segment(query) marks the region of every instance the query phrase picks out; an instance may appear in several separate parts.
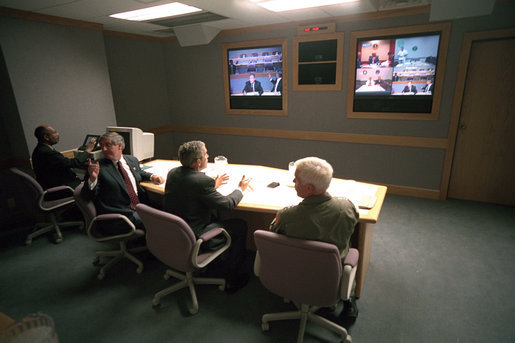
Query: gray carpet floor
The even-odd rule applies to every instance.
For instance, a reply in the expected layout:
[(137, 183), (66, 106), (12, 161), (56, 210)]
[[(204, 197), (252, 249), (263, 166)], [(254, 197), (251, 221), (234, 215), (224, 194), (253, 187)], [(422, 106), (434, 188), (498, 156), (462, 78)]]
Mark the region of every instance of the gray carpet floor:
[[(456, 200), (440, 201), (387, 195), (379, 221), (374, 228), (371, 262), (362, 295), (358, 302), (360, 313), (356, 322), (348, 327), (354, 342), (515, 342), (515, 212), (513, 207)], [(132, 262), (124, 261), (114, 267), (102, 281), (95, 278), (98, 268), (91, 263), (94, 252), (99, 246), (79, 230), (64, 230), (64, 241), (58, 245), (51, 244), (45, 236), (35, 240), (30, 247), (22, 245), (23, 237), (3, 238), (0, 253), (0, 311), (18, 320), (27, 314), (40, 311), (53, 316), (60, 343), (167, 342), (295, 342), (299, 321), (272, 322), (268, 332), (261, 332), (260, 319), (263, 313), (291, 310), (293, 306), (265, 290), (256, 277), (252, 277), (248, 285), (232, 295), (219, 291), (216, 286), (196, 286), (200, 307), (198, 314), (191, 316), (186, 309), (190, 302), (188, 290), (184, 289), (162, 299), (161, 307), (153, 308), (151, 302), (154, 293), (171, 284), (162, 278), (166, 267), (147, 253), (140, 255), (145, 264), (144, 272), (138, 275)], [(339, 342), (336, 334), (309, 323), (304, 342)], [(334, 312), (324, 311), (323, 316), (341, 323), (338, 314), (341, 308)]]

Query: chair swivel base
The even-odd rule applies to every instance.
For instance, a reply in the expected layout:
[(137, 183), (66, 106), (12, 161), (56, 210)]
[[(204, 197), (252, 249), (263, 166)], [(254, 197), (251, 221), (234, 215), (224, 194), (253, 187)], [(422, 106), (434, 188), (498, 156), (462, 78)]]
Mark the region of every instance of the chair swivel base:
[(341, 336), (344, 343), (352, 343), (352, 338), (348, 334), (346, 329), (314, 313), (319, 307), (311, 307), (302, 303), (300, 310), (287, 312), (267, 314), (262, 316), (262, 331), (269, 331), (269, 322), (271, 321), (295, 319), (300, 319), (300, 327), (299, 329), (297, 343), (302, 343), (306, 326), (308, 320), (314, 321), (321, 326), (337, 333)]
[(80, 226), (82, 228), (84, 224), (83, 222), (75, 221), (70, 222), (50, 223), (42, 223), (36, 224), (33, 232), (27, 236), (25, 241), (25, 245), (30, 245), (34, 238), (38, 237), (52, 231), (55, 231), (55, 238), (54, 243), (58, 244), (62, 242), (63, 238), (60, 228), (76, 226)]
[(195, 289), (195, 284), (202, 284), (219, 285), (219, 290), (222, 291), (225, 289), (226, 280), (219, 278), (201, 278), (193, 277), (193, 272), (187, 272), (186, 274), (182, 274), (169, 269), (164, 273), (164, 279), (167, 280), (172, 276), (181, 281), (171, 286), (158, 292), (154, 296), (152, 303), (154, 307), (159, 305), (161, 298), (174, 292), (180, 289), (187, 287), (189, 288), (192, 300), (192, 305), (189, 309), (190, 314), (197, 314), (199, 306)]
[(106, 274), (109, 269), (117, 263), (124, 258), (128, 259), (138, 266), (136, 270), (137, 274), (141, 274), (144, 268), (142, 262), (130, 253), (135, 253), (145, 251), (148, 249), (145, 247), (140, 247), (131, 249), (127, 249), (124, 247), (123, 249), (114, 251), (98, 251), (95, 256), (93, 260), (93, 264), (98, 265), (101, 257), (113, 257), (110, 261), (101, 268), (97, 276), (98, 279), (100, 280), (104, 279)]

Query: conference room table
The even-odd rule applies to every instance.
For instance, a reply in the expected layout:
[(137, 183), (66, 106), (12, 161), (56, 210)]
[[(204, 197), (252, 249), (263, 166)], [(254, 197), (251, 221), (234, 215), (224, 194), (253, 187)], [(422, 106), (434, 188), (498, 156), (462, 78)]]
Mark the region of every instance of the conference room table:
[[(297, 196), (293, 182), (293, 174), (288, 170), (256, 165), (229, 164), (225, 166), (218, 166), (210, 163), (204, 172), (211, 177), (225, 173), (230, 177), (227, 183), (218, 188), (219, 193), (228, 194), (234, 190), (243, 176), (251, 179), (250, 186), (244, 194), (243, 198), (234, 211), (226, 211), (218, 212), (222, 219), (237, 217), (245, 219), (249, 226), (249, 233), (247, 239), (247, 249), (255, 250), (253, 239), (253, 232), (258, 229), (267, 229), (278, 211), (284, 207), (298, 204), (303, 199)], [(386, 186), (377, 185), (349, 180), (333, 178), (328, 191), (332, 196), (341, 197), (346, 197), (353, 200), (360, 205), (359, 212), (359, 223), (351, 239), (351, 245), (359, 250), (360, 255), (356, 277), (356, 283), (355, 296), (360, 298), (370, 261), (373, 230), (374, 225), (378, 220), (381, 209), (386, 193)], [(166, 179), (168, 171), (181, 165), (179, 161), (158, 159), (143, 164), (146, 171), (159, 175)], [(165, 184), (158, 185), (148, 182), (140, 183), (147, 191), (151, 200), (162, 203)], [(280, 183), (274, 188), (267, 186), (273, 182)], [(371, 208), (361, 208), (365, 206)]]

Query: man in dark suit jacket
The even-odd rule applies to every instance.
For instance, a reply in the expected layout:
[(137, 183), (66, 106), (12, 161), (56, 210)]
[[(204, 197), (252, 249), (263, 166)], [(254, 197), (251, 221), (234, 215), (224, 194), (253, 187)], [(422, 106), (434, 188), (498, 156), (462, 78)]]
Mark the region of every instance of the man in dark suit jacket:
[[(163, 177), (143, 171), (139, 165), (139, 161), (133, 156), (122, 154), (125, 144), (122, 136), (115, 132), (109, 132), (100, 137), (99, 141), (104, 157), (95, 163), (88, 162), (88, 171), (85, 177), (85, 184), (81, 192), (81, 196), (86, 199), (94, 201), (96, 209), (99, 214), (110, 213), (119, 213), (126, 216), (139, 228), (143, 228), (142, 222), (135, 210), (135, 205), (140, 202), (147, 202), (145, 190), (140, 185), (140, 181), (151, 181), (156, 184), (161, 184), (165, 181)], [(109, 234), (115, 234), (128, 231), (122, 226), (106, 226), (104, 230), (110, 230)]]
[[(249, 276), (245, 269), (245, 258), (246, 252), (245, 248), (247, 228), (246, 222), (237, 218), (224, 221), (218, 220), (213, 214), (213, 210), (233, 210), (243, 197), (243, 192), (247, 189), (249, 182), (243, 177), (237, 188), (225, 197), (215, 189), (228, 181), (228, 176), (224, 174), (214, 179), (200, 172), (207, 167), (208, 155), (204, 142), (194, 141), (182, 144), (179, 149), (179, 156), (182, 166), (170, 170), (167, 176), (163, 206), (164, 210), (181, 217), (188, 223), (198, 237), (207, 231), (215, 227), (223, 227), (230, 234), (232, 243), (230, 248), (227, 269), (227, 291), (232, 292), (246, 284)], [(218, 241), (213, 239), (207, 242), (203, 248), (214, 249), (225, 243), (225, 238), (221, 237)]]
[(426, 84), (423, 88), (422, 86), (422, 91), (426, 93), (432, 93), (433, 91), (433, 84), (431, 80), (427, 80), (426, 83)]
[(410, 92), (415, 94), (417, 93), (417, 89), (416, 86), (412, 85), (411, 81), (409, 81), (407, 85), (404, 88), (402, 92), (403, 93), (410, 93)]
[(38, 140), (38, 144), (33, 151), (32, 156), (32, 163), (36, 178), (44, 190), (45, 189), (62, 185), (67, 185), (74, 188), (82, 182), (71, 168), (85, 168), (85, 164), (90, 153), (96, 144), (95, 140), (89, 141), (84, 152), (79, 152), (77, 156), (73, 159), (67, 158), (52, 147), (59, 142), (59, 133), (52, 127), (48, 125), (41, 125), (36, 128), (34, 134)]
[(282, 93), (282, 73), (280, 72), (278, 73), (277, 74), (277, 78), (275, 79), (274, 80), (269, 72), (269, 79), (273, 86), (271, 90), (271, 92), (280, 93)]
[(243, 94), (246, 94), (252, 92), (256, 92), (261, 96), (264, 91), (261, 85), (260, 81), (255, 80), (255, 75), (254, 73), (250, 73), (249, 77), (249, 81), (246, 81), (245, 86), (243, 90)]

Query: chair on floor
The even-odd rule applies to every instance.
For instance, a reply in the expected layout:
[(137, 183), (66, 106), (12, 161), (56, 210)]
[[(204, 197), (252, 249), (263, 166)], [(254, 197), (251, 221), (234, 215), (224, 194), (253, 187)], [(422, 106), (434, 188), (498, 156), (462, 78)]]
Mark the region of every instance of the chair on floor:
[(344, 342), (352, 341), (345, 328), (314, 313), (321, 307), (332, 307), (337, 305), (341, 299), (345, 300), (349, 299), (356, 271), (359, 254), (356, 249), (351, 249), (345, 259), (343, 268), (339, 250), (335, 245), (323, 242), (293, 238), (268, 231), (258, 230), (253, 233), (257, 250), (254, 271), (266, 288), (273, 293), (294, 302), (299, 310), (289, 312), (266, 314), (262, 316), (262, 328), (264, 332), (269, 329), (268, 321), (292, 319), (300, 319), (300, 328), (298, 334), (297, 342), (302, 342), (308, 319), (339, 334)]
[[(231, 241), (230, 235), (222, 228), (215, 228), (205, 233), (197, 239), (192, 229), (183, 219), (177, 216), (151, 207), (143, 204), (137, 204), (136, 209), (144, 224), (147, 231), (146, 239), (149, 250), (154, 256), (171, 268), (165, 272), (164, 278), (168, 279), (172, 276), (182, 281), (156, 293), (153, 299), (153, 306), (159, 305), (160, 298), (165, 296), (185, 287), (189, 287), (193, 305), (188, 311), (192, 314), (197, 313), (199, 307), (194, 284), (218, 284), (220, 290), (225, 290), (225, 280), (218, 278), (208, 278), (194, 277), (193, 272), (205, 267), (229, 248)], [(226, 243), (216, 251), (201, 251), (201, 244), (221, 234), (226, 237)]]
[[(127, 248), (127, 242), (135, 240), (144, 237), (145, 233), (142, 229), (137, 229), (133, 223), (125, 216), (117, 213), (103, 214), (97, 215), (95, 206), (93, 202), (83, 199), (80, 195), (81, 190), (85, 183), (81, 183), (74, 191), (74, 197), (78, 206), (84, 217), (87, 233), (92, 240), (99, 242), (111, 244), (118, 244), (118, 249), (102, 251), (97, 251), (94, 258), (93, 263), (97, 265), (100, 261), (100, 257), (113, 257), (110, 261), (101, 268), (97, 276), (101, 281), (105, 276), (107, 271), (114, 265), (124, 258), (128, 259), (137, 265), (137, 273), (140, 274), (143, 270), (143, 263), (132, 254), (148, 250), (145, 246), (133, 248), (131, 249)], [(106, 227), (110, 223), (122, 224), (127, 227), (127, 232), (120, 234), (116, 234), (108, 235), (102, 232), (102, 227)]]
[[(58, 222), (57, 218), (57, 214), (73, 205), (75, 201), (73, 197), (73, 189), (67, 186), (60, 186), (54, 187), (44, 190), (38, 182), (30, 175), (16, 168), (9, 168), (12, 178), (12, 182), (8, 187), (16, 187), (17, 192), (21, 197), (21, 201), (25, 203), (23, 205), (33, 209), (38, 213), (47, 215), (50, 221), (43, 223), (37, 223), (32, 233), (27, 236), (25, 244), (30, 245), (33, 239), (49, 232), (54, 231), (54, 240), (56, 244), (62, 242), (62, 237), (61, 228), (75, 226), (83, 227), (84, 223), (80, 221), (74, 221)], [(50, 198), (54, 200), (45, 200)]]

